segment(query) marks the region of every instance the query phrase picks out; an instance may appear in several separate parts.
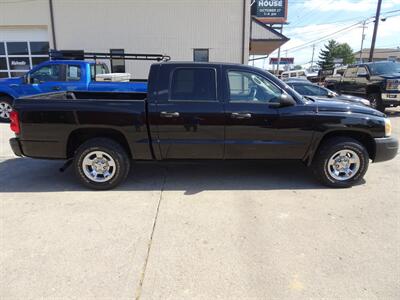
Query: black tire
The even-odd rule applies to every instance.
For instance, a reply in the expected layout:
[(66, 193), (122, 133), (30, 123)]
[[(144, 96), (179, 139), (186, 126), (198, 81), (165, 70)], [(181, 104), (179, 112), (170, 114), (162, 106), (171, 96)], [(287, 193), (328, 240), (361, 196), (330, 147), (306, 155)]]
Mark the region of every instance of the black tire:
[(4, 109), (7, 107), (12, 107), (13, 102), (13, 98), (10, 97), (5, 95), (0, 95), (0, 121), (7, 122), (9, 121), (9, 116), (6, 116), (9, 114), (4, 111)]
[[(315, 157), (311, 166), (313, 172), (317, 179), (323, 184), (330, 187), (339, 188), (348, 188), (361, 181), (367, 171), (369, 163), (369, 155), (365, 147), (359, 142), (351, 138), (341, 137), (335, 137), (337, 138), (332, 138), (324, 142), (319, 149)], [(350, 150), (357, 154), (360, 164), (358, 171), (351, 178), (342, 181), (338, 180), (331, 176), (328, 163), (331, 157), (340, 150)]]
[[(82, 144), (77, 150), (74, 157), (74, 167), (76, 175), (80, 182), (86, 187), (97, 190), (106, 190), (113, 189), (124, 181), (129, 174), (130, 166), (130, 159), (124, 148), (118, 143), (111, 139), (105, 138), (93, 138)], [(115, 161), (115, 168), (112, 178), (104, 182), (98, 182), (88, 177), (85, 173), (83, 165), (83, 161), (87, 155), (88, 155), (94, 151), (100, 151), (105, 153)]]
[(367, 99), (370, 101), (371, 107), (378, 110), (382, 112), (385, 112), (385, 107), (381, 98), (381, 95), (378, 93), (372, 93), (367, 95)]

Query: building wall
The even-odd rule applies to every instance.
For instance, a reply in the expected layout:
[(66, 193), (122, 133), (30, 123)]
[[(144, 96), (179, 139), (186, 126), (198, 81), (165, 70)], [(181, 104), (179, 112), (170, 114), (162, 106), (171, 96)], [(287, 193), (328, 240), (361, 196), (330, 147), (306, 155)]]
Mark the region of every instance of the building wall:
[[(128, 53), (158, 53), (170, 55), (173, 60), (193, 61), (193, 48), (209, 48), (210, 61), (242, 63), (243, 1), (246, 1), (245, 42), (244, 64), (248, 60), (250, 0), (104, 0), (53, 0), (54, 6), (55, 33), (58, 49), (82, 49), (90, 51), (108, 52), (110, 48), (124, 49)], [(51, 43), (49, 2), (45, 0), (19, 1), (13, 0), (0, 5), (0, 30), (6, 26), (48, 26), (48, 39)], [(127, 62), (127, 72), (131, 73), (137, 78), (143, 78), (147, 76), (150, 63), (146, 62)]]

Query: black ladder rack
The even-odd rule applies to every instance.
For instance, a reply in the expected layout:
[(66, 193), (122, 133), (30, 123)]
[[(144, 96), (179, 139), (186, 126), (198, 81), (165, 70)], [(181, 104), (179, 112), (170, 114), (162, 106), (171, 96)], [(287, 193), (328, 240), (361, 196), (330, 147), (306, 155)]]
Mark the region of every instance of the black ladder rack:
[(127, 53), (115, 54), (99, 52), (85, 52), (82, 50), (50, 50), (49, 54), (50, 60), (76, 60), (95, 59), (93, 60), (102, 59), (109, 59), (107, 60), (116, 59), (133, 60), (156, 61), (168, 61), (172, 58), (170, 56), (161, 54), (141, 54)]

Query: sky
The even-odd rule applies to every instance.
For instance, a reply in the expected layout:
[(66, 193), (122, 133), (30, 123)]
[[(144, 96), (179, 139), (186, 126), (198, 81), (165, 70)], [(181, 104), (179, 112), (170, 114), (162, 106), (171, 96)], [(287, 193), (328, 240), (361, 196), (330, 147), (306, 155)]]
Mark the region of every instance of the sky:
[[(370, 48), (372, 37), (374, 24), (373, 20), (375, 15), (378, 0), (288, 0), (289, 5), (288, 10), (288, 24), (283, 26), (283, 34), (291, 40), (281, 47), (281, 57), (295, 57), (295, 64), (303, 65), (309, 63), (312, 58), (312, 45), (315, 44), (315, 48), (314, 61), (318, 60), (318, 54), (330, 38), (342, 43), (348, 43), (354, 51), (360, 50), (362, 33), (362, 21), (368, 19), (365, 31), (366, 35), (363, 48)], [(385, 22), (380, 21), (379, 24), (376, 44), (376, 48), (395, 48), (400, 47), (400, 0), (382, 0), (381, 18), (387, 17)], [(269, 60), (263, 61), (261, 60), (256, 62), (256, 66), (270, 68), (268, 64)], [(269, 56), (272, 57), (277, 57), (277, 50)]]

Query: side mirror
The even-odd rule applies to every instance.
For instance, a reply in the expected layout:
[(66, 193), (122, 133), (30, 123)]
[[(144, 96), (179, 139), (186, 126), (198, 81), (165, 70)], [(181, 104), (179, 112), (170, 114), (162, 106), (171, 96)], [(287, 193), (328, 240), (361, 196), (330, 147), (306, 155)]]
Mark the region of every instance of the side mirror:
[(327, 95), (328, 98), (332, 98), (335, 97), (335, 93), (334, 93), (331, 91), (329, 91)]
[(278, 98), (276, 102), (270, 102), (269, 105), (270, 107), (277, 108), (284, 107), (293, 106), (297, 103), (296, 102), (290, 95), (285, 94), (281, 94), (279, 98)]

